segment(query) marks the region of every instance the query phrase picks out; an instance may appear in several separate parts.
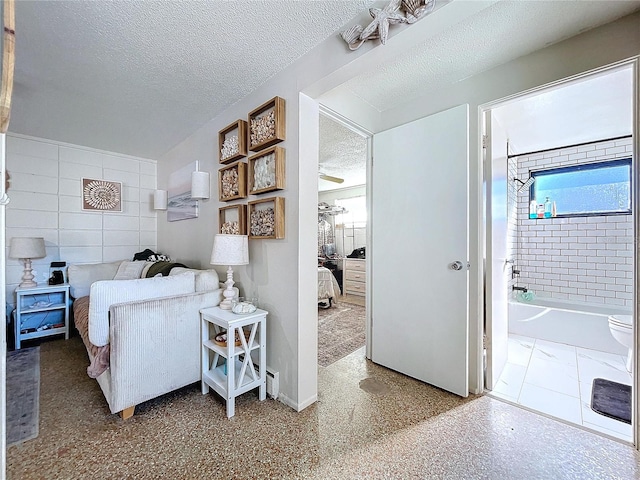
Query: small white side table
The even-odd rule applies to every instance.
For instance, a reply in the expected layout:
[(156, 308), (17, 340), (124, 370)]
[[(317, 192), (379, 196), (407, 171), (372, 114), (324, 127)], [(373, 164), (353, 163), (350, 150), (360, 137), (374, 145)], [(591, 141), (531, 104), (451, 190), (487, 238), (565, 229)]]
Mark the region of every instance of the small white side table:
[(15, 346), (16, 350), (20, 349), (22, 341), (30, 339), (60, 334), (65, 334), (65, 339), (69, 339), (69, 284), (61, 284), (57, 285), (40, 285), (30, 288), (16, 288), (15, 337)]
[[(227, 418), (235, 415), (235, 398), (240, 395), (255, 388), (259, 388), (259, 400), (266, 400), (266, 317), (269, 312), (258, 309), (250, 314), (241, 315), (215, 307), (201, 309), (202, 365), (202, 394), (209, 393), (209, 386), (226, 400)], [(220, 345), (215, 342), (215, 335), (227, 331), (227, 345)], [(238, 336), (239, 346), (233, 341)]]

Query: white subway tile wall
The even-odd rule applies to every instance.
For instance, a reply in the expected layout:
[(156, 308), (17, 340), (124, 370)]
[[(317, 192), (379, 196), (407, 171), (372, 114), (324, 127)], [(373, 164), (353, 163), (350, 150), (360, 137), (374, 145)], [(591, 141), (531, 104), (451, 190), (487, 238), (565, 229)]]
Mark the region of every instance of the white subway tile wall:
[[(529, 205), (528, 188), (517, 194), (517, 209), (510, 212), (508, 233), (513, 248), (516, 268), (521, 272), (517, 281), (518, 285), (526, 287), (540, 297), (549, 297), (633, 308), (633, 215), (598, 216), (570, 218), (528, 219)], [(569, 147), (541, 153), (509, 158), (509, 174), (517, 167), (517, 178), (524, 180), (529, 177), (529, 171), (630, 157), (632, 153), (632, 137), (618, 140), (600, 142), (574, 147)], [(510, 182), (509, 201), (514, 201), (512, 190), (516, 190), (515, 182)]]
[[(6, 211), (7, 264), (6, 273), (6, 293), (9, 304), (14, 302), (14, 291), (22, 277), (23, 265), (20, 260), (8, 258), (10, 238), (21, 236), (41, 236), (45, 238), (47, 257), (33, 261), (34, 274), (39, 283), (48, 281), (50, 262), (61, 260), (69, 263), (92, 263), (132, 258), (134, 254), (147, 248), (155, 250), (157, 245), (157, 214), (152, 208), (151, 198), (156, 186), (156, 161), (94, 150), (47, 140), (20, 137), (9, 134), (7, 138), (7, 170), (11, 173), (10, 201)], [(123, 211), (119, 213), (90, 212), (81, 210), (81, 181), (83, 177), (122, 182)]]

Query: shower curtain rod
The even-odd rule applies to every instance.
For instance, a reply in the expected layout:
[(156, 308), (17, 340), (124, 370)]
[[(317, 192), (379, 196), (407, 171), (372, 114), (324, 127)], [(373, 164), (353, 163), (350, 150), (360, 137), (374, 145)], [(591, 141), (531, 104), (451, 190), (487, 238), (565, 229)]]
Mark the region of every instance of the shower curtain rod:
[(617, 140), (628, 138), (632, 138), (632, 135), (626, 135), (622, 136), (614, 137), (604, 139), (596, 140), (574, 144), (561, 146), (540, 150), (515, 154), (507, 155), (507, 159), (523, 156), (541, 153), (560, 149), (564, 148), (568, 148), (586, 145), (608, 141), (612, 141)]

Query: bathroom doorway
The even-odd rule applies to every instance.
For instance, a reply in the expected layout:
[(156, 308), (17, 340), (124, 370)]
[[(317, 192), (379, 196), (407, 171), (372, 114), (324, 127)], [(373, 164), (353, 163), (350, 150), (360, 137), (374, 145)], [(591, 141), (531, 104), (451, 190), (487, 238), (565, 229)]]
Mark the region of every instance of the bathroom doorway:
[[(486, 247), (485, 387), (491, 395), (560, 420), (630, 443), (635, 440), (631, 420), (634, 395), (629, 392), (634, 380), (627, 368), (633, 361), (635, 330), (630, 324), (619, 326), (616, 319), (632, 320), (635, 302), (634, 246), (635, 226), (632, 191), (635, 175), (633, 106), (636, 62), (630, 62), (566, 81), (484, 107), (486, 204)], [(599, 403), (602, 394), (609, 395), (614, 390), (620, 393), (614, 419)], [(611, 198), (613, 205), (602, 205), (602, 199)]]

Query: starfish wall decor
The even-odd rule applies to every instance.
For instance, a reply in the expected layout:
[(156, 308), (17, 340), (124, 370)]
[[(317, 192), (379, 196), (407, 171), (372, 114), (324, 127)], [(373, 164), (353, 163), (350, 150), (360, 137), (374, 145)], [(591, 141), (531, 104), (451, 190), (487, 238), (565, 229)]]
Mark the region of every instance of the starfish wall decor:
[(350, 50), (356, 50), (367, 40), (379, 39), (383, 46), (387, 40), (390, 25), (405, 23), (412, 24), (433, 11), (436, 0), (391, 0), (389, 4), (383, 8), (370, 8), (369, 12), (373, 20), (369, 25), (363, 28), (361, 25), (355, 25), (340, 34), (344, 41), (347, 43)]

